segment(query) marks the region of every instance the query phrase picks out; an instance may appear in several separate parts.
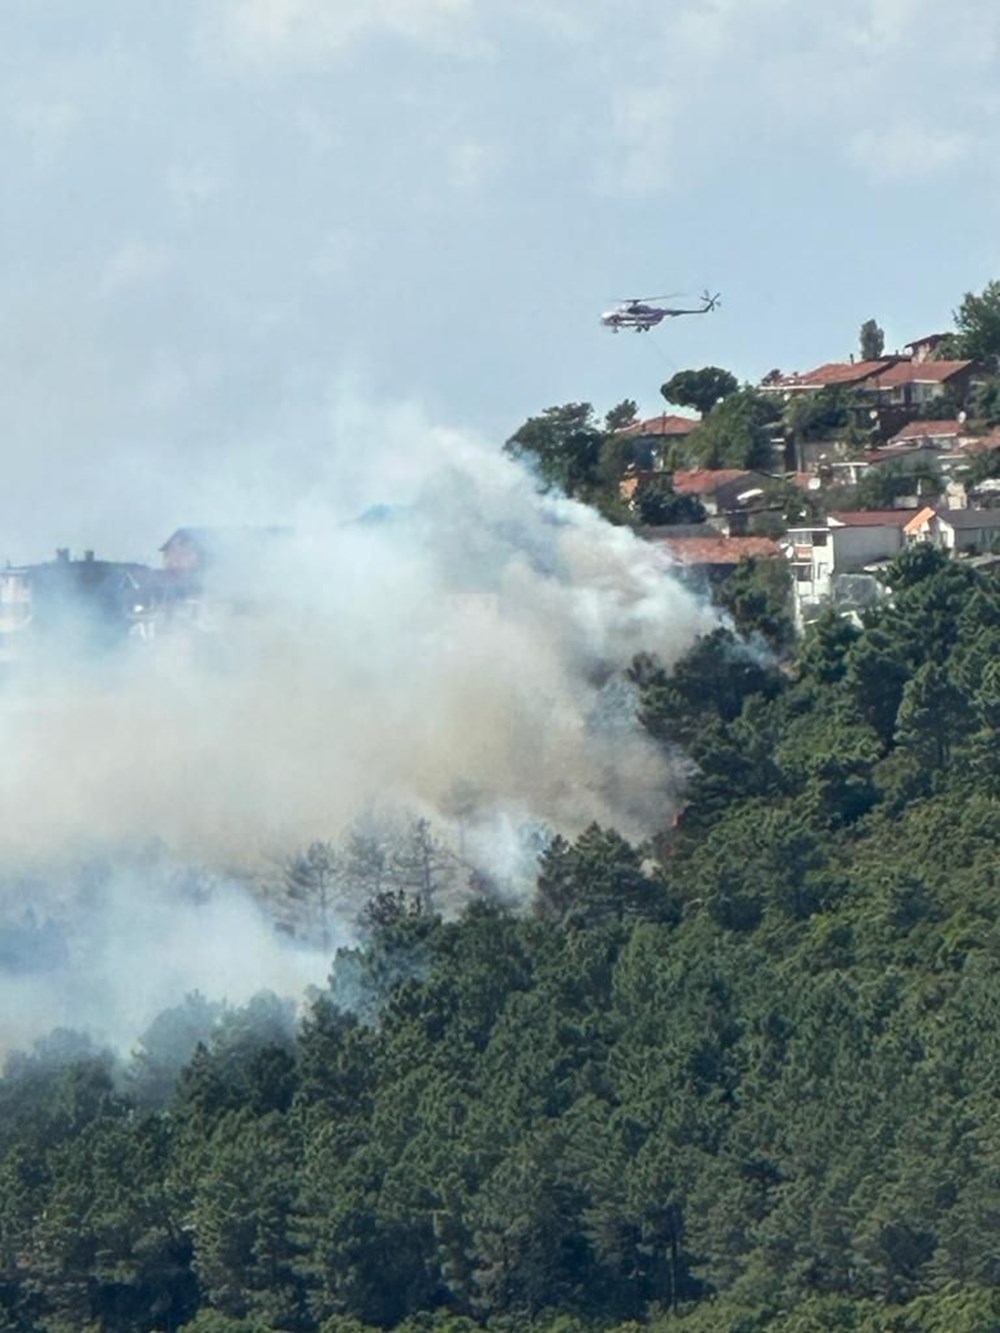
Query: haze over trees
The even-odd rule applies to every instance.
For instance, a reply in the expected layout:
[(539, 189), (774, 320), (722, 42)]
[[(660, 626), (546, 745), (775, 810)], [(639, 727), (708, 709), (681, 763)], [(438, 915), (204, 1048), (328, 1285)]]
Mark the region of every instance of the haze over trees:
[(597, 481), (597, 471), (604, 437), (591, 404), (582, 402), (546, 408), (539, 416), (529, 418), (506, 442), (504, 448), (511, 456), (529, 461), (536, 469), (540, 479), (546, 486), (560, 489), (571, 497), (585, 498)]
[[(386, 910), (371, 848), (312, 845), (289, 867), (290, 884), (322, 896), (352, 862), (375, 890), (365, 944), (344, 950), (302, 1019), (271, 995), (235, 1011), (193, 996), (154, 1023), (124, 1063), (84, 1039), (61, 1033), (8, 1063), (0, 1087), (0, 1327), (21, 1333), (190, 1328), (196, 1333), (535, 1330), (539, 1333), (858, 1330), (981, 1333), (1000, 1321), (995, 1227), (1000, 1146), (1000, 1024), (993, 961), (1000, 948), (1000, 892), (994, 866), (1000, 823), (1000, 582), (922, 547), (902, 555), (888, 574), (896, 597), (859, 628), (831, 615), (812, 628), (788, 670), (723, 628), (701, 639), (670, 674), (649, 658), (633, 665), (643, 721), (655, 743), (687, 753), (694, 769), (680, 821), (643, 849), (600, 826), (546, 846), (532, 901), (519, 911), (482, 898), (445, 922), (421, 887), (433, 858), (431, 830), (408, 830)], [(767, 633), (769, 609), (759, 587), (733, 589), (732, 613), (745, 633)]]

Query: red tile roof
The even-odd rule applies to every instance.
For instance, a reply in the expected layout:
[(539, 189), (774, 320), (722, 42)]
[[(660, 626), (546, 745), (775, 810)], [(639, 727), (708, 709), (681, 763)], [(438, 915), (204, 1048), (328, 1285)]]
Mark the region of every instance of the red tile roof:
[(700, 469), (676, 470), (673, 475), (673, 488), (677, 495), (701, 495), (710, 494), (722, 486), (746, 478), (752, 482), (759, 482), (759, 476), (744, 469)]
[(952, 436), (960, 436), (963, 432), (963, 425), (956, 420), (939, 420), (929, 421), (917, 420), (909, 423), (896, 432), (891, 438), (890, 443), (901, 443), (908, 440), (916, 440), (929, 437)]
[(835, 385), (848, 385), (862, 381), (877, 373), (885, 371), (894, 364), (892, 360), (880, 359), (880, 360), (839, 363), (827, 363), (810, 371), (803, 373), (794, 372), (783, 376), (772, 382), (768, 387), (813, 387), (818, 388)]
[(863, 511), (844, 511), (830, 514), (828, 518), (836, 524), (848, 527), (861, 527), (874, 526), (879, 527), (892, 526), (903, 528), (913, 516), (914, 510)]
[(675, 559), (684, 564), (701, 565), (734, 565), (744, 558), (766, 558), (779, 557), (782, 551), (776, 542), (767, 537), (673, 537), (659, 539), (658, 544), (664, 546)]
[(663, 415), (627, 425), (614, 433), (628, 437), (634, 436), (641, 437), (649, 436), (666, 437), (685, 436), (702, 424), (700, 420), (672, 414), (661, 414)]
[(974, 362), (968, 360), (940, 360), (906, 361), (899, 362), (876, 374), (872, 382), (878, 387), (889, 387), (917, 382), (928, 382), (941, 383), (971, 368)]

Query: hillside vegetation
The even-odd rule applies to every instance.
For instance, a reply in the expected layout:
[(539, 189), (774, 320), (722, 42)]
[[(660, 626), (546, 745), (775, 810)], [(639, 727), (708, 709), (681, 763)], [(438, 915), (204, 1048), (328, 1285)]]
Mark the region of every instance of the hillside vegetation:
[[(369, 944), (338, 956), (331, 984), (297, 1026), (285, 1004), (264, 995), (244, 1010), (221, 1011), (195, 996), (154, 1024), (125, 1069), (65, 1033), (11, 1062), (0, 1089), (0, 1329), (14, 1333), (191, 1328), (196, 1333), (362, 1333), (362, 1329), (627, 1330), (949, 1330), (1000, 1330), (1000, 864), (1000, 584), (924, 549), (902, 555), (892, 572), (896, 598), (859, 631), (832, 617), (816, 626), (789, 670), (752, 656), (725, 630), (702, 640), (669, 678), (651, 661), (636, 662), (645, 726), (667, 746), (683, 745), (698, 766), (682, 816), (651, 854), (596, 826), (545, 851), (530, 912), (479, 901), (450, 923), (412, 906), (375, 914)], [(174, 1061), (194, 1049), (177, 1080)]]

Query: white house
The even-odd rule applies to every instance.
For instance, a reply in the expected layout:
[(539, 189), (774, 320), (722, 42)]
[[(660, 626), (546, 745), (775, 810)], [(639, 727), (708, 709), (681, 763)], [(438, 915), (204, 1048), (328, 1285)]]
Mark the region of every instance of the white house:
[(792, 570), (796, 620), (800, 628), (814, 618), (820, 609), (834, 597), (836, 576), (861, 572), (870, 564), (894, 557), (904, 545), (904, 527), (915, 514), (912, 510), (854, 511), (829, 514), (826, 524), (788, 529), (785, 548)]
[(1000, 509), (946, 508), (928, 505), (910, 517), (903, 534), (908, 543), (926, 541), (951, 554), (970, 552), (985, 552), (1000, 546)]

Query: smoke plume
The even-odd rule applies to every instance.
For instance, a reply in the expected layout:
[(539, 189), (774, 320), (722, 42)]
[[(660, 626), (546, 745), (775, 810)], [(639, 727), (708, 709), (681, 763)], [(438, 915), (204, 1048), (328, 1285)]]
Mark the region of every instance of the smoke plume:
[[(0, 698), (0, 857), (12, 874), (31, 868), (31, 901), (8, 893), (9, 922), (30, 909), (35, 932), (60, 913), (74, 924), (58, 966), (7, 968), (0, 995), (54, 1022), (61, 1011), (111, 1015), (109, 1031), (138, 1030), (162, 1004), (195, 987), (232, 996), (237, 978), (268, 986), (322, 977), (320, 961), (291, 960), (253, 910), (226, 888), (201, 902), (169, 893), (161, 876), (130, 864), (127, 874), (108, 874), (96, 906), (75, 890), (61, 904), (51, 869), (155, 842), (176, 863), (256, 875), (315, 839), (334, 839), (372, 803), (416, 812), (460, 848), (469, 865), (510, 881), (523, 871), (523, 849), (538, 829), (574, 834), (595, 819), (637, 839), (664, 825), (676, 785), (662, 753), (638, 729), (621, 672), (639, 650), (670, 663), (713, 623), (713, 613), (676, 581), (655, 549), (566, 498), (540, 495), (534, 477), (497, 450), (403, 414), (380, 443), (350, 430), (302, 495), (281, 467), (242, 489), (204, 483), (191, 505), (224, 529), (240, 528), (245, 557), (210, 570), (204, 605), (191, 620), (86, 660), (51, 649), (11, 672)], [(255, 532), (269, 494), (280, 533)], [(113, 996), (92, 983), (94, 974), (121, 980)]]

